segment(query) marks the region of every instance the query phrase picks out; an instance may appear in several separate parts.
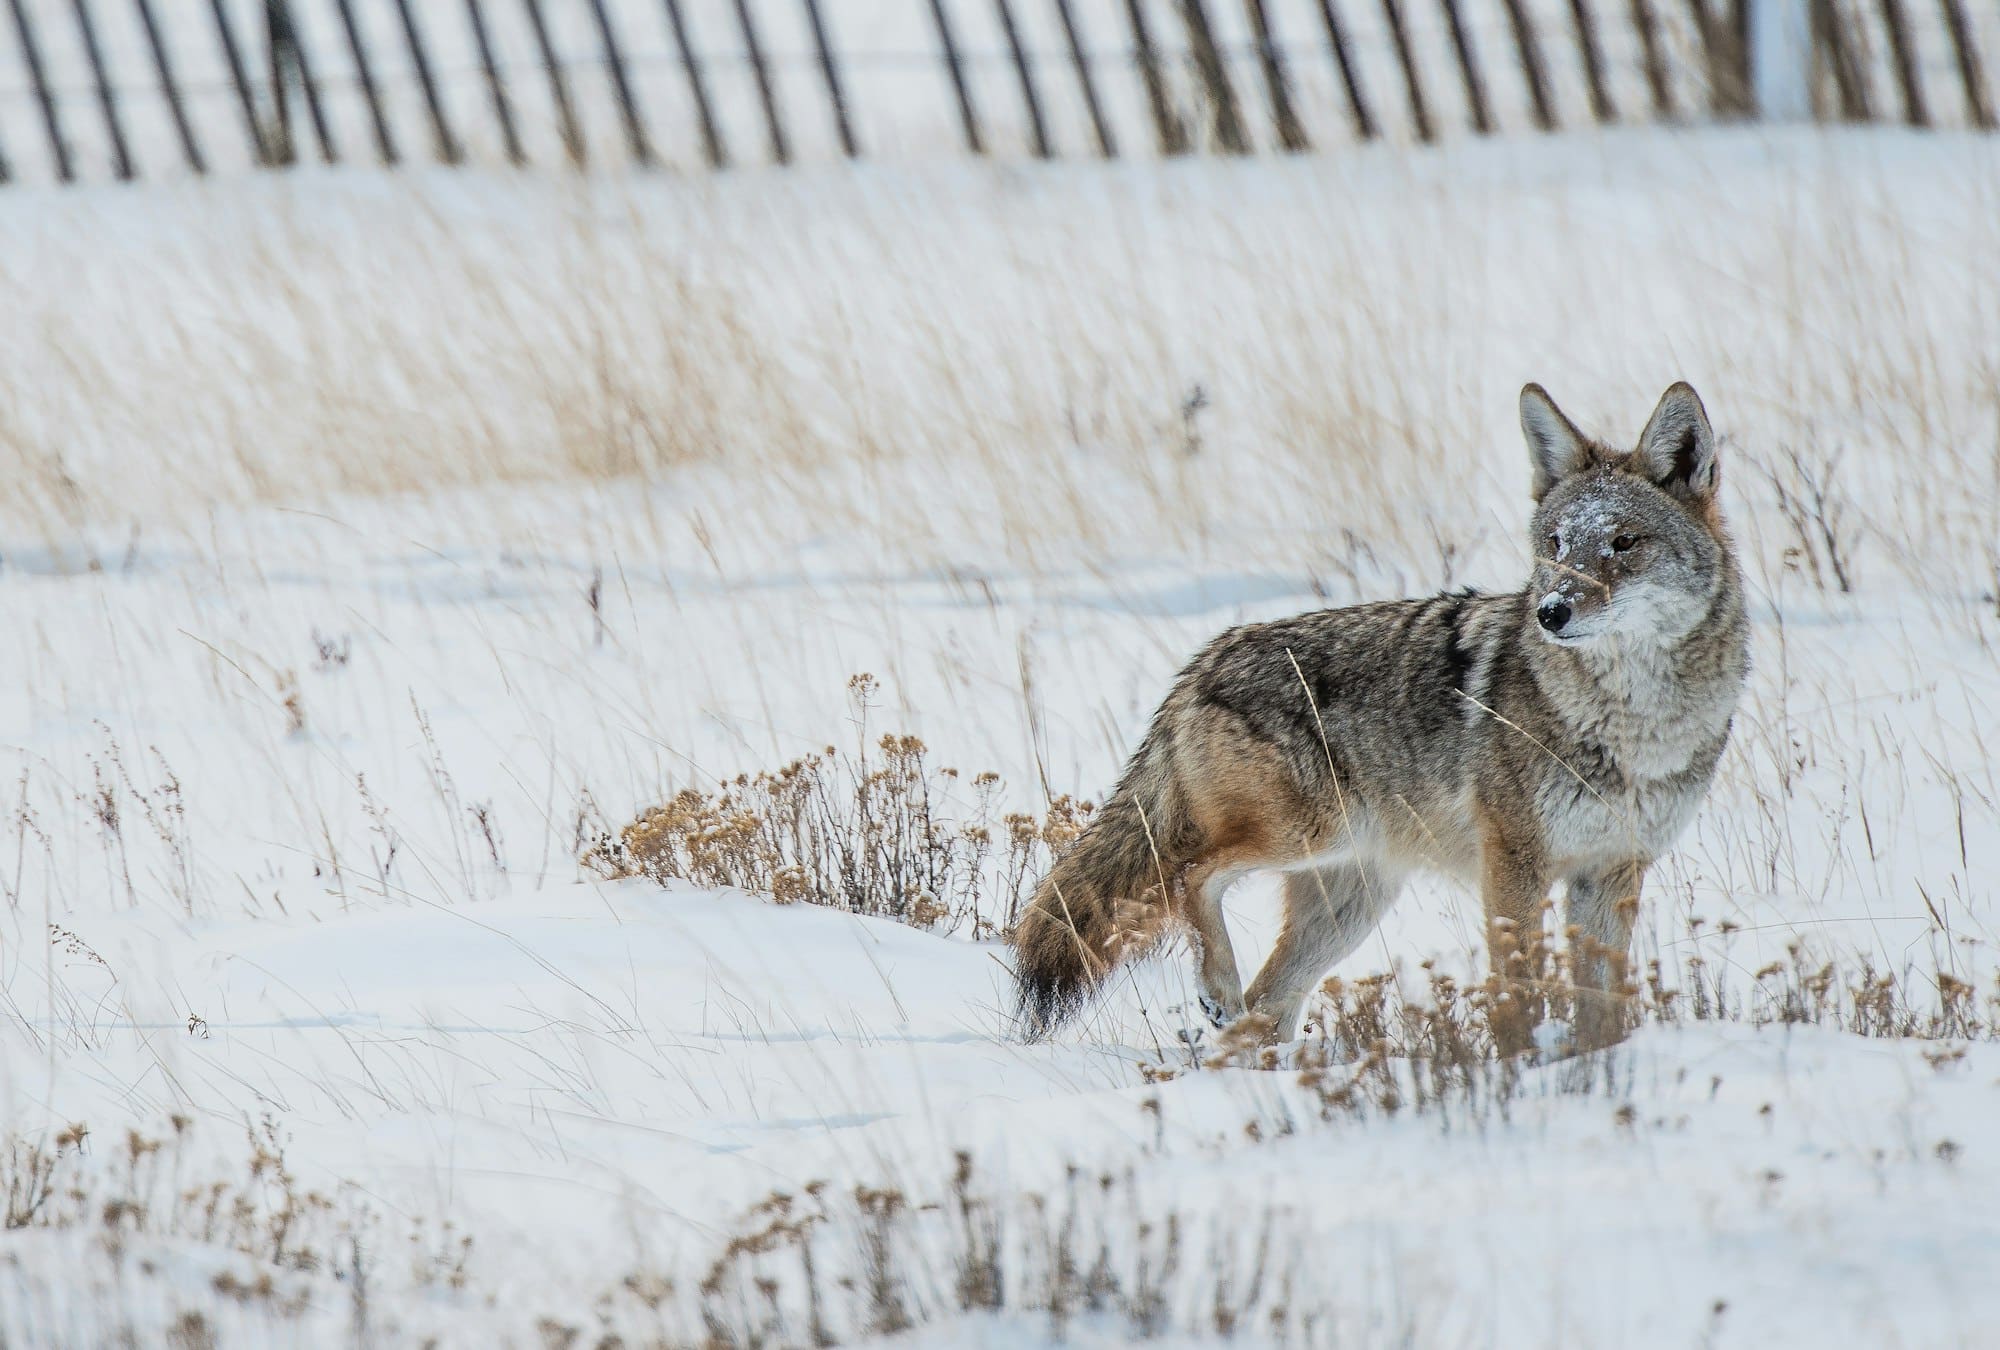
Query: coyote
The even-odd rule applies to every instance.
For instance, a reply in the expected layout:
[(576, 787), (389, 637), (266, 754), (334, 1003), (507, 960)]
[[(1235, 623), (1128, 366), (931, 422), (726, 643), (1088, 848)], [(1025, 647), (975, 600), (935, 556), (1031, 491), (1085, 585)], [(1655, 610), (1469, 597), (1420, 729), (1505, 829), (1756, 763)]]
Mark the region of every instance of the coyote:
[[(1178, 920), (1198, 939), (1201, 1004), (1216, 1026), (1250, 1013), (1249, 1032), (1276, 1043), (1294, 1036), (1307, 994), (1380, 922), (1410, 870), (1423, 865), (1476, 881), (1482, 891), (1490, 956), (1522, 1019), (1543, 966), (1542, 916), (1553, 883), (1565, 882), (1579, 1041), (1603, 1043), (1621, 1036), (1626, 963), (1643, 873), (1691, 819), (1712, 779), (1749, 666), (1740, 570), (1718, 509), (1718, 450), (1701, 400), (1682, 382), (1662, 396), (1634, 450), (1623, 454), (1583, 435), (1537, 384), (1522, 389), (1519, 412), (1533, 470), (1532, 577), (1526, 589), (1496, 596), (1459, 592), (1324, 611), (1234, 628), (1214, 639), (1180, 674), (1106, 804), (1040, 884), (1014, 935), (1023, 1030), (1039, 1037), (1078, 1009), (1118, 962), (1147, 948)], [(1231, 879), (1260, 867), (1284, 873), (1284, 921), (1275, 949), (1244, 995), (1220, 898)]]

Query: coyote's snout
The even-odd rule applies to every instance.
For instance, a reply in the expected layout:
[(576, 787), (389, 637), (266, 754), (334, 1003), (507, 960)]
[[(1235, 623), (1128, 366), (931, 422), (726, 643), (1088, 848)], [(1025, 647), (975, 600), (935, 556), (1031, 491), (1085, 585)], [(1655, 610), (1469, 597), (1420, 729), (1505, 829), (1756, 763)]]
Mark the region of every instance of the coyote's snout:
[(1246, 1000), (1280, 1041), (1294, 1034), (1306, 995), (1380, 920), (1414, 867), (1442, 868), (1480, 885), (1496, 967), (1516, 977), (1540, 971), (1542, 908), (1554, 883), (1563, 882), (1584, 1040), (1614, 1037), (1641, 877), (1693, 815), (1712, 777), (1747, 670), (1747, 632), (1738, 567), (1719, 513), (1717, 447), (1701, 400), (1686, 383), (1667, 390), (1632, 452), (1618, 452), (1581, 434), (1536, 384), (1522, 390), (1521, 419), (1533, 469), (1533, 574), (1525, 590), (1493, 596), (1465, 592), (1324, 611), (1233, 629), (1216, 638), (1182, 671), (1101, 813), (1043, 880), (1014, 937), (1022, 1017), (1029, 1035), (1043, 1033), (1080, 1007), (1113, 966), (1181, 921), (1199, 941), (1202, 1002), (1217, 1023), (1247, 1011), (1219, 897), (1232, 878), (1259, 867), (1285, 873), (1284, 928)]

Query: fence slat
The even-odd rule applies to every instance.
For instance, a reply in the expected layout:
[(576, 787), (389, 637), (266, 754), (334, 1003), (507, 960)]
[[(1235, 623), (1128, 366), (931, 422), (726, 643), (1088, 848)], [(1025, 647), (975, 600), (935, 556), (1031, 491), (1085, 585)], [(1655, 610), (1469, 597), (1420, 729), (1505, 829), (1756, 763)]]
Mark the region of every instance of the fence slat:
[(1206, 11), (1204, 0), (1180, 0), (1180, 10), (1189, 36), (1195, 67), (1210, 102), (1215, 140), (1225, 152), (1238, 155), (1249, 154), (1250, 147), (1241, 119), (1235, 95)]
[(1378, 128), (1355, 65), (1351, 57), (1345, 32), (1334, 7), (1335, 0), (1319, 0), (1319, 7), (1331, 52), (1341, 79), (1358, 139), (1367, 140), (1378, 136)]
[(1905, 123), (1920, 127), (1930, 125), (1930, 118), (1918, 68), (1913, 38), (1901, 0), (1878, 0), (1883, 23), (1888, 35), (1893, 66), (1901, 96)]
[(1813, 11), (1815, 45), (1831, 71), (1838, 101), (1837, 116), (1844, 120), (1868, 120), (1871, 102), (1866, 73), (1850, 40), (1845, 14), (1835, 0), (1815, 0)]
[(1756, 109), (1755, 89), (1751, 70), (1750, 27), (1750, 0), (1727, 0), (1728, 8), (1726, 23), (1721, 35), (1725, 43), (1726, 86), (1729, 96), (1728, 116), (1742, 118), (1754, 116)]
[(622, 49), (603, 0), (591, 0), (591, 5), (630, 151), (636, 163), (642, 166), (652, 166), (655, 157), (641, 112), (628, 78)]
[(1448, 28), (1461, 73), (1474, 131), (1482, 135), (1489, 134), (1493, 129), (1484, 80), (1472, 42), (1457, 0), (1439, 0), (1447, 19)]
[(1403, 74), (1408, 104), (1413, 126), (1420, 141), (1431, 142), (1435, 135), (1422, 83), (1414, 57), (1401, 7), (1400, 0), (1380, 0)]
[(850, 159), (859, 156), (860, 150), (851, 120), (848, 100), (839, 71), (836, 55), (825, 26), (819, 0), (803, 0), (816, 49), (820, 68), (835, 118), (838, 135), (844, 154)]
[(1071, 9), (1070, 0), (1054, 0), (1071, 55), (1075, 72), (1100, 154), (1107, 159), (1117, 156), (1115, 140), (1101, 106), (1092, 70), (1090, 57), (1082, 41)]
[(267, 71), (267, 96), (272, 100), (274, 117), (265, 127), (274, 164), (289, 165), (297, 160), (292, 135), (286, 58), (289, 54), (289, 40), (281, 40), (280, 15), (286, 14), (279, 4), (266, 0), (265, 11)]
[(288, 164), (296, 162), (296, 148), (291, 137), (289, 85), (296, 82), (304, 96), (308, 114), (324, 164), (338, 164), (338, 153), (306, 48), (299, 39), (288, 0), (265, 0), (266, 35), (271, 93), (276, 110), (281, 162)]
[(1748, 29), (1747, 0), (1725, 0), (1729, 7), (1724, 17), (1717, 17), (1710, 0), (1688, 0), (1689, 14), (1702, 50), (1711, 111), (1722, 117), (1742, 116), (1755, 109), (1748, 67)]
[(1031, 149), (1037, 158), (1051, 158), (1052, 150), (1029, 58), (1020, 37), (1009, 0), (993, 0), (1017, 76), (1025, 111), (1029, 120)]
[(493, 110), (502, 133), (504, 147), (510, 162), (517, 166), (524, 165), (526, 160), (502, 74), (497, 62), (480, 0), (465, 0), (468, 24), (473, 34)]
[(1583, 68), (1594, 119), (1602, 125), (1616, 121), (1616, 108), (1609, 91), (1604, 61), (1598, 38), (1595, 16), (1589, 6), (1589, 0), (1570, 0), (1573, 27)]
[(120, 181), (130, 181), (134, 176), (134, 166), (122, 122), (118, 112), (115, 92), (107, 74), (88, 0), (73, 0), (72, 6), (78, 31), (91, 71), (102, 118), (112, 147), (114, 171)]
[(336, 0), (336, 7), (355, 67), (357, 80), (370, 116), (372, 130), (381, 162), (387, 165), (396, 165), (400, 159), (373, 74), (366, 45), (353, 12), (353, 0)]
[(690, 95), (695, 107), (707, 161), (714, 168), (727, 167), (728, 155), (715, 118), (700, 61), (690, 39), (680, 6), (680, 0), (665, 0), (666, 9)]
[(457, 138), (449, 123), (424, 39), (408, 0), (396, 0), (404, 37), (414, 65), (432, 128), (437, 157), (444, 163), (456, 165), (462, 162), (463, 154)]
[(1190, 147), (1186, 130), (1174, 109), (1157, 47), (1154, 43), (1139, 0), (1126, 0), (1126, 10), (1134, 41), (1135, 58), (1140, 68), (1157, 131), (1161, 154), (1174, 156), (1187, 153)]
[(945, 4), (945, 0), (930, 0), (930, 8), (939, 41), (947, 74), (953, 88), (967, 150), (976, 155), (984, 155), (985, 149), (975, 103), (965, 76), (963, 61)]
[(556, 110), (560, 132), (568, 159), (579, 167), (587, 163), (587, 152), (562, 65), (554, 48), (540, 0), (522, 0), (549, 81), (551, 97)]
[(1537, 34), (1521, 0), (1503, 0), (1515, 40), (1523, 73), (1530, 97), (1532, 115), (1538, 130), (1549, 131), (1555, 128), (1555, 120), (1548, 89), (1548, 82)]
[(757, 86), (766, 121), (772, 158), (780, 166), (790, 161), (790, 151), (769, 68), (758, 31), (747, 0), (735, 0), (735, 10)]
[(145, 33), (164, 96), (188, 165), (198, 175), (206, 173), (206, 162), (187, 112), (165, 40), (149, 0), (135, 0), (135, 7)]
[(1988, 97), (1979, 50), (1961, 0), (1940, 0), (1959, 72), (1970, 121), (1980, 129), (1993, 129), (1996, 124), (1993, 107)]
[(35, 31), (22, 0), (9, 0), (19, 42), (50, 146), (59, 180), (66, 183), (74, 181), (74, 165), (63, 133), (58, 105), (48, 81)]
[(1273, 120), (1278, 132), (1281, 147), (1289, 154), (1310, 150), (1310, 143), (1291, 100), (1281, 52), (1263, 0), (1245, 0), (1246, 12), (1251, 24), (1270, 104)]
[(258, 109), (241, 50), (224, 7), (225, 0), (210, 0), (211, 12), (217, 37), (224, 54), (250, 140), (254, 162), (267, 166), (274, 163), (270, 139)]
[(1643, 66), (1649, 89), (1654, 115), (1665, 122), (1676, 118), (1676, 109), (1657, 20), (1648, 0), (1630, 0), (1631, 20), (1641, 48)]

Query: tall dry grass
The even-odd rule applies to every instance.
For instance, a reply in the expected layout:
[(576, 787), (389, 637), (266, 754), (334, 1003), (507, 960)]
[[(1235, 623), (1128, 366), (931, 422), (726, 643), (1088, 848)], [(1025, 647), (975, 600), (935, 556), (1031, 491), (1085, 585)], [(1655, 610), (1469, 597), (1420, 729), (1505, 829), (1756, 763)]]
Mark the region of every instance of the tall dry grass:
[(2000, 172), (1978, 140), (1750, 132), (1464, 147), (1414, 159), (1372, 152), (1286, 163), (1008, 169), (981, 165), (566, 182), (473, 174), (314, 174), (153, 192), (137, 212), (117, 193), (15, 194), (0, 203), (0, 456), (14, 527), (62, 539), (245, 500), (285, 502), (521, 480), (611, 480), (703, 465), (755, 488), (754, 505), (854, 523), (933, 559), (979, 539), (1018, 557), (1147, 539), (1163, 554), (1250, 546), (1340, 567), (1358, 530), (1428, 564), (1423, 582), (1470, 568), (1511, 532), (1520, 479), (1510, 395), (1532, 376), (1587, 418), (1622, 415), (1683, 375), (1704, 390), (1740, 456), (1731, 491), (1778, 500), (1786, 529), (1753, 541), (1767, 557), (1849, 566), (1797, 512), (1867, 500), (1859, 546), (1880, 531), (1893, 565), (1932, 579), (1945, 565), (1990, 588), (1995, 534)]

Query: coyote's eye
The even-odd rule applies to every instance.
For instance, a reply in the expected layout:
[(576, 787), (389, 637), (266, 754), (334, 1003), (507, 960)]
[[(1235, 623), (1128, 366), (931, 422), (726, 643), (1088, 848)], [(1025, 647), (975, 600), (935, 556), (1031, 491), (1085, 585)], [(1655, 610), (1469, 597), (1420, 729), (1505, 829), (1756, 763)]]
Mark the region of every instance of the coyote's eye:
[(1559, 554), (1561, 550), (1561, 542), (1559, 534), (1551, 533), (1547, 538), (1547, 543), (1551, 556)]
[(1612, 540), (1612, 546), (1615, 552), (1629, 551), (1639, 542), (1636, 536), (1629, 534), (1621, 534)]

